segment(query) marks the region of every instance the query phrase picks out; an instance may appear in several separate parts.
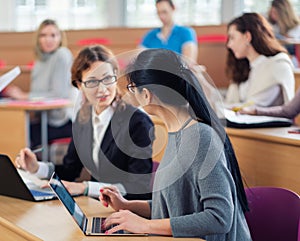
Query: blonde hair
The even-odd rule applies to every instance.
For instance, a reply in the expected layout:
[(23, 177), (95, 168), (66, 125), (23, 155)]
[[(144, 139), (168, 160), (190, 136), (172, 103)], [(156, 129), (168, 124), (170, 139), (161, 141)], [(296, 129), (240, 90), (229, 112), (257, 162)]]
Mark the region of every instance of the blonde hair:
[[(291, 3), (289, 0), (273, 0), (271, 4), (271, 8), (272, 6), (277, 12), (278, 16), (277, 25), (279, 26), (280, 34), (285, 35), (286, 35), (289, 30), (299, 25), (299, 19), (295, 12)], [(270, 13), (269, 15), (269, 19), (274, 23), (270, 17)]]
[(35, 34), (35, 39), (34, 37), (35, 44), (34, 51), (35, 57), (39, 60), (43, 59), (42, 58), (43, 52), (41, 48), (39, 40), (41, 31), (47, 26), (51, 25), (55, 27), (60, 33), (61, 38), (60, 42), (59, 47), (63, 46), (67, 46), (67, 39), (65, 34), (59, 27), (55, 21), (51, 19), (45, 19), (39, 26)]

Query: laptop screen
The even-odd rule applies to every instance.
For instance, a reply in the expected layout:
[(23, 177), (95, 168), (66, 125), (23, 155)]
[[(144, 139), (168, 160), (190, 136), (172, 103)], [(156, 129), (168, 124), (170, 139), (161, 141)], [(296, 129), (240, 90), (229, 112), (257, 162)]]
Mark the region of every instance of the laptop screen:
[(73, 218), (82, 230), (85, 230), (86, 220), (87, 220), (85, 215), (66, 188), (63, 184), (60, 179), (55, 172), (53, 174), (49, 182), (50, 185), (53, 190), (64, 205), (72, 216)]

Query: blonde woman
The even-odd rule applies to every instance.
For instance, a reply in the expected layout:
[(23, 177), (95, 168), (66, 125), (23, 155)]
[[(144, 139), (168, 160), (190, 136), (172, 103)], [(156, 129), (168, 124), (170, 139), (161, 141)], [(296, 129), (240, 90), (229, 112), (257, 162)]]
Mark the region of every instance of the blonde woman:
[[(66, 39), (55, 21), (50, 19), (45, 19), (40, 25), (37, 30), (35, 40), (35, 46), (34, 50), (36, 59), (34, 65), (31, 75), (31, 84), (29, 92), (25, 92), (16, 86), (10, 88), (4, 93), (12, 98), (19, 100), (47, 98), (57, 98), (72, 99), (74, 93), (71, 87), (70, 79), (71, 77), (71, 69), (73, 58), (71, 51), (66, 47)], [(54, 139), (68, 137), (72, 135), (71, 112), (67, 107), (66, 109), (52, 110), (48, 112), (48, 139), (49, 141)], [(37, 120), (31, 122), (30, 139), (31, 137), (31, 147), (41, 144), (40, 122)]]

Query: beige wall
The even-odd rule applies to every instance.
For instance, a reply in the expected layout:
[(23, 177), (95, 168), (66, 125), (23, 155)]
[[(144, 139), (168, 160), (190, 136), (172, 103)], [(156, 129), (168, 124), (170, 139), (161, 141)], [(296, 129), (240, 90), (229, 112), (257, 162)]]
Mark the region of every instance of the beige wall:
[[(21, 86), (24, 90), (28, 90), (30, 78), (30, 70), (26, 68), (26, 65), (34, 60), (33, 49), (34, 41), (33, 43), (34, 33), (32, 32), (0, 32), (0, 59), (6, 63), (6, 68), (0, 68), (0, 74), (8, 70), (15, 65), (20, 65), (22, 69), (22, 75), (17, 78), (13, 83)], [(66, 31), (68, 42), (68, 46), (74, 55), (75, 56), (82, 47), (78, 45), (78, 41), (87, 38), (98, 38), (108, 40), (106, 46), (112, 50), (116, 55), (127, 51), (134, 50), (137, 46), (139, 41), (148, 29), (146, 28), (109, 28), (107, 29), (81, 30)], [(199, 46), (198, 63), (206, 66), (208, 72), (218, 87), (226, 87), (228, 84), (224, 69), (225, 67), (226, 51), (224, 43), (215, 43), (201, 42)], [(206, 35), (217, 34), (222, 35), (226, 34), (226, 25), (221, 25), (219, 26), (200, 26), (194, 27), (198, 37)]]

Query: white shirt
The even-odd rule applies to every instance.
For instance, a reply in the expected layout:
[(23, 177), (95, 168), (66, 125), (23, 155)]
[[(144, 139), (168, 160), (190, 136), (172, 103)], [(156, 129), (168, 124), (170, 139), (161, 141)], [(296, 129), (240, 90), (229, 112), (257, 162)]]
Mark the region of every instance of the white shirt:
[[(98, 155), (103, 138), (114, 113), (114, 107), (110, 106), (107, 108), (98, 115), (96, 113), (93, 108), (92, 115), (93, 137), (93, 159), (95, 163), (95, 164), (98, 168), (99, 160)], [(117, 187), (121, 193), (122, 195), (126, 195), (126, 191), (124, 186), (123, 185), (119, 183), (113, 184), (89, 181), (88, 184), (89, 188), (88, 192), (88, 196), (97, 197), (99, 196), (99, 190), (105, 186), (113, 185)], [(40, 162), (39, 163), (39, 168), (35, 175), (40, 178), (48, 178), (49, 167), (46, 163)]]
[(252, 102), (258, 106), (269, 106), (285, 104), (293, 98), (295, 90), (295, 82), (292, 62), (286, 53), (280, 53), (272, 57), (268, 57), (261, 55), (251, 63), (249, 77), (247, 81), (238, 85), (234, 83), (230, 84), (226, 96), (225, 105), (230, 106), (234, 105), (236, 106), (246, 102)]
[(93, 109), (92, 116), (93, 134), (93, 159), (95, 163), (95, 164), (98, 168), (99, 161), (98, 156), (101, 144), (105, 133), (109, 124), (114, 113), (114, 110), (112, 106), (109, 106), (98, 115), (97, 115), (95, 111)]
[[(269, 88), (263, 92), (256, 95), (255, 100), (255, 102), (260, 104), (262, 106), (271, 106), (276, 99), (278, 99), (278, 105), (282, 104), (283, 101), (281, 96), (280, 95), (280, 86), (278, 85), (274, 85)], [(244, 82), (239, 85), (240, 91), (239, 90), (240, 98), (241, 102), (246, 102), (248, 91), (251, 87), (252, 81), (256, 76), (255, 75), (255, 69), (260, 67), (259, 66), (268, 58), (266, 56), (260, 55), (260, 56), (256, 58), (253, 62), (250, 63), (251, 72), (249, 73), (249, 77), (248, 81)]]
[(300, 25), (298, 25), (293, 28), (289, 30), (288, 31), (286, 35), (287, 36), (283, 36), (280, 34), (280, 30), (278, 25), (276, 23), (274, 26), (273, 24), (273, 29), (275, 36), (280, 37), (278, 38), (282, 40), (286, 39), (290, 39), (295, 41), (299, 41), (300, 39)]

